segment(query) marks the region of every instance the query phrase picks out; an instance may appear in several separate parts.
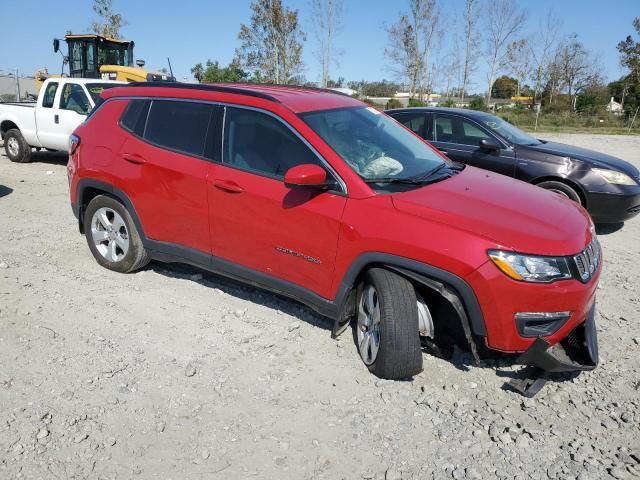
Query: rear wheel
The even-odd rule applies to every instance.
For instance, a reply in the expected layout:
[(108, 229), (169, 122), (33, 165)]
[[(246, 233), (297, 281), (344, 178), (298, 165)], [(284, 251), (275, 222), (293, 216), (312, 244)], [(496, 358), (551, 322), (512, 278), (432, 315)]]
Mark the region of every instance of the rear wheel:
[(564, 183), (557, 181), (545, 181), (536, 185), (542, 188), (549, 190), (564, 196), (572, 200), (581, 205), (582, 205), (581, 199), (578, 193), (570, 186)]
[(5, 151), (7, 156), (12, 162), (23, 163), (27, 163), (31, 161), (31, 146), (27, 143), (19, 130), (15, 129), (11, 129), (5, 134), (4, 139)]
[(416, 293), (412, 284), (403, 277), (384, 269), (375, 268), (366, 272), (357, 292), (357, 319), (355, 337), (361, 358), (370, 371), (379, 377), (389, 379), (400, 379), (410, 377), (422, 372), (422, 356), (419, 332), (418, 307)]
[(91, 200), (86, 210), (84, 220), (86, 240), (92, 253), (97, 262), (104, 267), (122, 273), (130, 273), (143, 267), (150, 262), (150, 258), (142, 243), (142, 241), (130, 214), (122, 204), (113, 198), (105, 195), (99, 195)]

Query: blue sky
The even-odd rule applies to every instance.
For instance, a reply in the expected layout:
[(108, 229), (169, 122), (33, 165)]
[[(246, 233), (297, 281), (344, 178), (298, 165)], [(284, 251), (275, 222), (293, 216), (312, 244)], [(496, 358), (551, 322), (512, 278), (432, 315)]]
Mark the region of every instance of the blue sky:
[[(123, 36), (136, 42), (135, 57), (146, 59), (148, 69), (158, 69), (166, 65), (166, 58), (170, 56), (175, 75), (180, 79), (190, 76), (190, 67), (209, 58), (225, 64), (231, 60), (238, 45), (237, 34), (241, 23), (248, 23), (250, 16), (250, 0), (192, 0), (172, 1), (113, 0), (114, 8), (128, 20), (129, 24), (123, 30)], [(62, 37), (67, 29), (80, 33), (86, 30), (94, 16), (90, 0), (60, 0), (50, 1), (22, 0), (11, 4), (9, 17), (23, 20), (10, 23), (7, 8), (0, 32), (0, 43), (4, 46), (0, 55), (0, 69), (17, 68), (30, 74), (46, 65), (51, 73), (60, 73), (60, 57), (53, 53), (51, 43), (54, 36)], [(599, 57), (602, 73), (607, 80), (614, 80), (622, 74), (615, 45), (632, 31), (632, 19), (640, 14), (640, 2), (636, 0), (610, 0), (606, 2), (591, 0), (514, 0), (527, 9), (529, 15), (528, 30), (534, 30), (540, 17), (551, 7), (562, 20), (565, 34), (575, 32), (588, 48)], [(336, 40), (343, 52), (339, 66), (333, 68), (332, 77), (342, 76), (349, 80), (365, 80), (393, 79), (383, 55), (387, 41), (383, 25), (393, 22), (406, 3), (401, 0), (344, 0), (345, 8), (342, 32)], [(315, 47), (307, 0), (284, 0), (286, 5), (300, 10), (303, 28), (309, 34), (304, 54), (306, 78), (313, 81), (319, 80), (319, 69), (314, 55)], [(453, 28), (455, 13), (462, 10), (464, 0), (440, 0), (446, 24)], [(471, 91), (483, 91), (487, 87), (481, 58)]]

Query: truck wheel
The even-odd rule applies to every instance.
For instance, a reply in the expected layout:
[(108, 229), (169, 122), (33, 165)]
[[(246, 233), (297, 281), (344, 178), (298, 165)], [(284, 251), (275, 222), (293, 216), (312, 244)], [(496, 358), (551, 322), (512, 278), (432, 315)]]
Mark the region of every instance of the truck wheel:
[(579, 195), (573, 188), (566, 184), (558, 181), (545, 181), (536, 185), (542, 188), (549, 190), (564, 196), (572, 200), (581, 205), (582, 205), (581, 199)]
[(128, 211), (120, 202), (109, 196), (100, 195), (93, 198), (86, 209), (84, 218), (85, 234), (89, 247), (96, 261), (105, 268), (122, 273), (130, 273), (143, 267), (149, 263), (150, 258), (143, 245), (142, 241), (134, 223)]
[(355, 337), (361, 358), (370, 371), (379, 377), (387, 379), (400, 379), (410, 377), (422, 372), (422, 356), (419, 332), (418, 310), (416, 293), (412, 284), (404, 278), (385, 269), (373, 268), (365, 273), (363, 280), (357, 289), (357, 319)]
[(31, 148), (18, 129), (11, 129), (4, 135), (4, 143), (6, 155), (12, 162), (23, 163), (27, 163), (31, 161)]

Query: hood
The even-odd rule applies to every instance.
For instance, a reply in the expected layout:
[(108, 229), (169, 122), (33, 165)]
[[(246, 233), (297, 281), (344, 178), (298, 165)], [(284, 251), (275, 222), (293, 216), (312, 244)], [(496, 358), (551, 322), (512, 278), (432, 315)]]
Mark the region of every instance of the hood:
[(601, 167), (617, 170), (637, 178), (639, 174), (638, 169), (629, 163), (619, 158), (588, 149), (568, 145), (554, 142), (545, 142), (539, 145), (516, 146), (517, 150), (528, 150), (560, 156), (568, 157), (590, 163), (590, 166)]
[(591, 239), (592, 222), (585, 210), (577, 204), (557, 194), (502, 175), (467, 166), (462, 172), (448, 179), (413, 190), (392, 195), (393, 205), (400, 211), (477, 235), (496, 243), (499, 248), (509, 249), (523, 253), (546, 255), (572, 255), (582, 251)]

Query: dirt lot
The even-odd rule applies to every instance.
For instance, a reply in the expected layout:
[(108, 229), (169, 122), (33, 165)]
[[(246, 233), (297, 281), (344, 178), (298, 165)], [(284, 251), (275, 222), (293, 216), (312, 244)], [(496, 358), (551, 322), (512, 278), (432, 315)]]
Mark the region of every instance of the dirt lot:
[[(410, 382), (383, 382), (370, 375), (360, 361), (350, 334), (333, 341), (329, 335), (330, 323), (300, 304), (189, 268), (156, 264), (136, 274), (120, 275), (98, 267), (79, 233), (69, 206), (64, 156), (38, 153), (35, 163), (20, 165), (0, 156), (0, 478), (168, 478), (363, 479), (484, 478), (622, 479), (640, 476), (640, 219), (599, 231), (606, 262), (598, 297), (598, 319), (602, 364), (596, 371), (550, 383), (531, 401), (500, 388), (514, 368), (506, 362), (485, 361), (481, 367), (466, 368), (466, 354), (456, 353), (452, 362), (425, 355), (425, 371)], [(571, 135), (547, 137), (620, 156), (640, 166), (640, 137)]]

